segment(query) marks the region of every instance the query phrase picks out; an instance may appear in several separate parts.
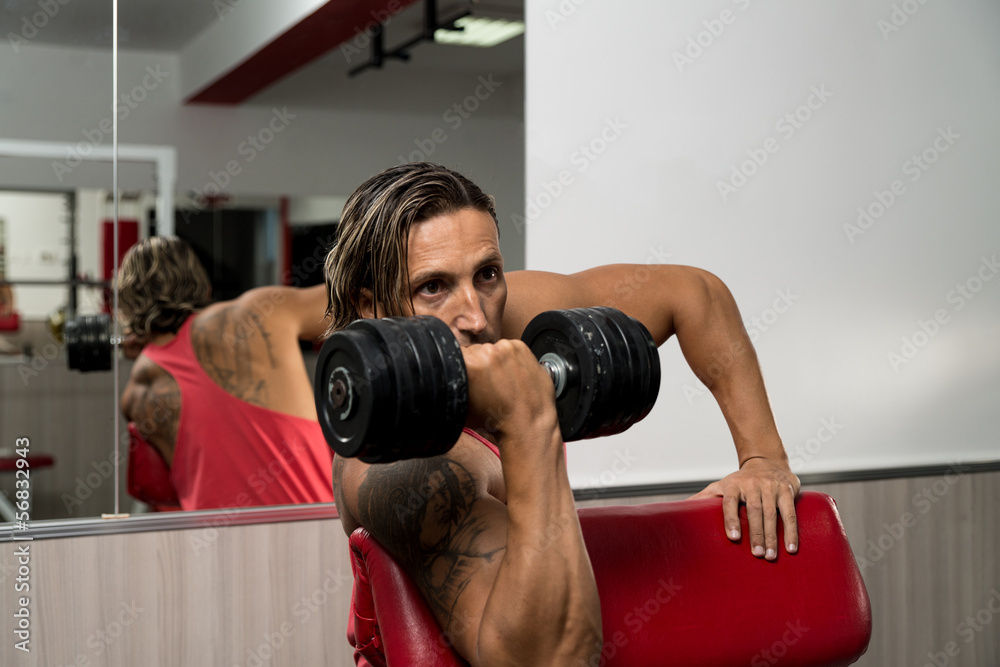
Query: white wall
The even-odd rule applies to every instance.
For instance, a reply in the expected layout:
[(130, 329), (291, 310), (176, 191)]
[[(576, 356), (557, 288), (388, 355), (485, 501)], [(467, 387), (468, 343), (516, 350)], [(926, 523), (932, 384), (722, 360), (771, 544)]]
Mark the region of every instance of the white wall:
[[(175, 145), (178, 159), (177, 194), (212, 191), (218, 186), (236, 201), (242, 196), (346, 196), (370, 176), (405, 159), (429, 159), (462, 171), (496, 197), (502, 222), (502, 249), (510, 266), (523, 267), (523, 235), (508, 222), (523, 207), (523, 122), (520, 114), (521, 80), (503, 80), (500, 87), (457, 127), (443, 116), (480, 86), (476, 73), (457, 74), (447, 85), (419, 86), (401, 93), (396, 113), (248, 103), (237, 107), (183, 106), (181, 94), (182, 72), (175, 54), (123, 50), (119, 55), (119, 143)], [(0, 116), (5, 120), (0, 131), (4, 138), (67, 142), (67, 158), (43, 168), (31, 164), (30, 180), (46, 188), (111, 187), (111, 170), (100, 163), (76, 166), (75, 155), (95, 144), (111, 145), (111, 52), (26, 45), (15, 52), (4, 42), (0, 44)], [(151, 170), (124, 165), (119, 175), (121, 189), (154, 188)], [(0, 186), (26, 186), (22, 165), (17, 161), (0, 159)], [(440, 111), (413, 113), (406, 103), (422, 90), (441, 99), (422, 99), (413, 106)], [(346, 81), (332, 82), (351, 94)]]
[[(662, 262), (697, 265), (718, 274), (732, 288), (757, 349), (781, 433), (797, 473), (999, 458), (1000, 396), (1000, 281), (997, 176), (1000, 41), (1000, 5), (985, 0), (807, 3), (724, 0), (672, 3), (529, 0), (526, 56), (527, 266), (566, 271), (612, 262)], [(575, 443), (569, 448), (575, 486), (619, 485), (718, 477), (737, 465), (730, 435), (712, 398), (686, 366), (674, 341), (663, 348), (664, 380), (652, 417), (612, 443)], [(858, 207), (871, 210), (872, 220), (859, 219)]]

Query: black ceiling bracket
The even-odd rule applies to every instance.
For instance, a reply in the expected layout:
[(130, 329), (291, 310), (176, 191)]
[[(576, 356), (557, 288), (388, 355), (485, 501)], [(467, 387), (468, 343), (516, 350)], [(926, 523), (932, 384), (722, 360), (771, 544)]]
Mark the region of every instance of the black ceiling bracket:
[(437, 0), (424, 0), (424, 19), (422, 32), (402, 44), (387, 52), (384, 47), (384, 27), (382, 23), (378, 23), (374, 28), (371, 41), (371, 54), (368, 61), (350, 70), (348, 76), (353, 77), (370, 68), (381, 69), (387, 59), (397, 59), (405, 62), (410, 59), (409, 49), (423, 41), (434, 41), (436, 31), (440, 29), (455, 31), (463, 30), (454, 23), (462, 18), (471, 14), (470, 10), (465, 10), (440, 22), (437, 15)]

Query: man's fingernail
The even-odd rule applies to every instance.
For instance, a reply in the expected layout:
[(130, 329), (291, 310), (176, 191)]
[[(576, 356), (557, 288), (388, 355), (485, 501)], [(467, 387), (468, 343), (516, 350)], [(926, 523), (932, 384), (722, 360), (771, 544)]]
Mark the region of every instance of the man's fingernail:
[(765, 552), (763, 546), (758, 545), (753, 548), (753, 555), (758, 556), (758, 557), (763, 556)]
[(766, 554), (766, 559), (771, 560), (772, 560), (776, 557), (776, 553), (774, 549), (767, 549)]
[(797, 551), (797, 545), (793, 543), (789, 543), (787, 547), (787, 551), (791, 553), (793, 553)]
[(738, 530), (736, 529), (731, 529), (729, 533), (729, 535), (732, 540), (736, 540), (739, 539), (740, 534)]

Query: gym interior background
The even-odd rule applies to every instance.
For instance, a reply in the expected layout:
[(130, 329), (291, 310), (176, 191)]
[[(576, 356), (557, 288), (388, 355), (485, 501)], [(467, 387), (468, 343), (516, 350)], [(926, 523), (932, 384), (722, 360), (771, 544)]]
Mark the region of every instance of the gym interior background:
[[(328, 243), (346, 196), (369, 175), (401, 161), (424, 159), (456, 167), (496, 197), (506, 267), (571, 271), (609, 262), (693, 264), (718, 273), (733, 290), (757, 349), (786, 448), (806, 487), (835, 496), (873, 602), (876, 628), (863, 665), (1000, 664), (1000, 533), (997, 529), (1000, 379), (1000, 282), (997, 183), (1000, 7), (985, 0), (932, 3), (854, 0), (827, 7), (716, 0), (661, 7), (633, 0), (608, 5), (580, 0), (438, 2), (438, 12), (526, 21), (526, 32), (489, 49), (421, 42), (409, 58), (348, 76), (369, 59), (374, 21), (385, 16), (386, 46), (402, 43), (422, 30), (423, 3), (376, 1), (314, 60), (290, 45), (319, 28), (309, 20), (332, 3), (306, 0), (263, 8), (236, 2), (129, 3), (118, 16), (117, 90), (114, 86), (112, 4), (105, 0), (19, 2), (0, 10), (0, 241), (7, 280), (64, 281), (71, 275), (101, 281), (117, 177), (119, 219), (141, 234), (174, 232), (193, 241), (223, 299), (256, 284), (316, 281), (315, 256)], [(102, 310), (101, 287), (16, 287), (18, 330), (0, 332), (0, 343), (16, 353), (0, 356), (0, 450), (28, 436), (33, 453), (52, 455), (55, 465), (32, 470), (37, 650), (27, 655), (3, 643), (3, 664), (314, 664), (351, 664), (344, 632), (350, 587), (345, 540), (329, 506), (102, 520), (101, 514), (133, 511), (113, 447), (117, 412), (113, 373), (71, 373), (48, 321), (75, 298), (77, 315)], [(570, 449), (571, 478), (584, 506), (681, 498), (735, 467), (730, 435), (711, 397), (669, 343), (662, 351), (664, 379), (655, 414), (624, 435)], [(15, 544), (0, 549), (0, 606), (8, 619), (15, 609)], [(111, 170), (112, 99), (118, 99), (118, 141), (141, 155)], [(13, 476), (4, 472), (0, 489), (13, 493)], [(642, 288), (641, 269), (622, 294)]]

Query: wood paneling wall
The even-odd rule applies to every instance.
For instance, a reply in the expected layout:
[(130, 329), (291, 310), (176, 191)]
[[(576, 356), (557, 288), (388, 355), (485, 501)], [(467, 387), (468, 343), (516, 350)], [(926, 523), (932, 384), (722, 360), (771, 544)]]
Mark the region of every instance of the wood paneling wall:
[[(345, 635), (351, 584), (346, 538), (337, 520), (310, 521), (40, 540), (30, 543), (31, 653), (18, 652), (12, 642), (18, 565), (15, 550), (24, 543), (0, 543), (0, 632), (0, 664), (13, 666), (126, 665), (166, 666), (353, 665)], [(874, 633), (868, 652), (857, 664), (866, 667), (942, 665), (995, 667), (1000, 661), (1000, 473), (952, 473), (942, 476), (809, 486), (836, 498), (850, 541), (859, 560), (873, 605)], [(580, 506), (674, 500), (676, 495), (603, 501), (584, 501)], [(747, 613), (767, 613), (749, 604)]]

